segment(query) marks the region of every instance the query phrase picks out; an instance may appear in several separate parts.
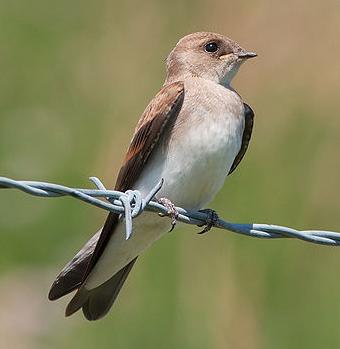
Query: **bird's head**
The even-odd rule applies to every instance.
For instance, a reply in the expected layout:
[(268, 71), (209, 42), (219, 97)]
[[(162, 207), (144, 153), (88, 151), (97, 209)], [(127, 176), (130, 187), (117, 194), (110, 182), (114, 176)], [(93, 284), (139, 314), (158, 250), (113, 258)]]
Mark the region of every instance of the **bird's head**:
[(179, 41), (167, 58), (167, 82), (171, 82), (193, 76), (199, 77), (210, 80), (223, 85), (228, 86), (242, 64), (248, 59), (257, 56), (255, 52), (250, 52), (244, 49), (236, 42), (222, 35), (209, 32), (197, 32), (186, 36)]

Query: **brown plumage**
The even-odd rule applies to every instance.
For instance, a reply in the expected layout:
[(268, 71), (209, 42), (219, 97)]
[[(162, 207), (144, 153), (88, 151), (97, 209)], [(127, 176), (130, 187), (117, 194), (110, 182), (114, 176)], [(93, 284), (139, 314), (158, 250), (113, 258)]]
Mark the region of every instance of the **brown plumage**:
[[(182, 82), (176, 82), (163, 87), (145, 110), (137, 126), (125, 158), (124, 164), (121, 168), (115, 186), (115, 190), (124, 191), (131, 189), (141, 173), (153, 150), (158, 143), (161, 136), (171, 124), (178, 114), (184, 99), (184, 86)], [(70, 285), (65, 282), (65, 274), (59, 275), (51, 288), (49, 295), (49, 300), (55, 300), (79, 287), (85, 280), (100, 257), (108, 242), (118, 223), (119, 214), (111, 213), (108, 216), (95, 247), (91, 256), (81, 262), (77, 268), (70, 271), (66, 278), (72, 281)], [(91, 292), (85, 292), (81, 287), (66, 309), (66, 316), (69, 316), (79, 309), (84, 303), (84, 299), (87, 298), (85, 316), (90, 320), (94, 320), (101, 316), (105, 315), (106, 311), (97, 312), (91, 314), (90, 302), (91, 298)], [(107, 284), (111, 284), (111, 289), (115, 289), (107, 309), (108, 311), (112, 304), (137, 258), (136, 258), (100, 288), (107, 288)]]
[(230, 175), (237, 167), (241, 161), (245, 154), (247, 150), (251, 137), (253, 128), (254, 120), (254, 113), (250, 106), (245, 103), (244, 102), (245, 113), (244, 118), (245, 116), (245, 127), (243, 132), (241, 149), (240, 150), (234, 161), (228, 174)]
[[(167, 62), (167, 75), (164, 86), (147, 107), (139, 120), (123, 164), (120, 170), (115, 187), (116, 190), (125, 191), (134, 187), (139, 180), (145, 180), (152, 168), (146, 166), (159, 154), (161, 148), (171, 140), (176, 151), (182, 151), (182, 143), (176, 147), (172, 133), (182, 127), (177, 137), (187, 137), (192, 126), (190, 122), (207, 122), (197, 116), (190, 118), (199, 110), (216, 111), (212, 116), (210, 125), (203, 129), (204, 142), (214, 140), (206, 136), (208, 132), (219, 132), (220, 128), (213, 124), (224, 118), (222, 125), (229, 127), (226, 134), (231, 147), (225, 156), (228, 160), (228, 164), (218, 163), (222, 170), (227, 166), (229, 175), (235, 170), (246, 152), (252, 131), (254, 113), (229, 86), (240, 65), (248, 58), (255, 57), (254, 53), (246, 51), (235, 42), (219, 34), (202, 32), (192, 34), (181, 39), (169, 56)], [(66, 315), (69, 316), (81, 308), (86, 318), (94, 321), (105, 315), (111, 307), (136, 260), (141, 250), (133, 255), (123, 264), (118, 264), (113, 275), (103, 279), (103, 270), (98, 275), (98, 267), (110, 250), (107, 246), (116, 246), (123, 249), (129, 246), (124, 240), (122, 245), (113, 245), (111, 241), (117, 241), (118, 234), (119, 216), (110, 212), (103, 227), (78, 253), (65, 267), (52, 285), (48, 298), (54, 300), (76, 289), (76, 293), (66, 308)], [(202, 144), (197, 148), (189, 149), (195, 145), (198, 136), (190, 134), (193, 145), (189, 144), (188, 152), (196, 149), (195, 157), (200, 157)], [(102, 276), (88, 288), (84, 287), (93, 279), (93, 275)], [(197, 94), (195, 88), (200, 88), (200, 81), (206, 90)], [(215, 93), (209, 101), (204, 92)], [(223, 133), (219, 133), (218, 140), (224, 144)], [(175, 184), (175, 191), (183, 191), (174, 181), (169, 181)], [(170, 165), (174, 168), (183, 164), (174, 162)], [(229, 115), (226, 119), (221, 111), (225, 111)], [(217, 155), (212, 152), (212, 162)], [(189, 122), (181, 122), (187, 117)], [(213, 172), (216, 177), (221, 172)], [(205, 142), (202, 151), (205, 155)], [(191, 179), (191, 172), (187, 178)], [(153, 240), (157, 238), (151, 234)], [(243, 131), (242, 142), (240, 139)], [(214, 143), (218, 147), (222, 145)], [(222, 171), (224, 178), (226, 173)]]

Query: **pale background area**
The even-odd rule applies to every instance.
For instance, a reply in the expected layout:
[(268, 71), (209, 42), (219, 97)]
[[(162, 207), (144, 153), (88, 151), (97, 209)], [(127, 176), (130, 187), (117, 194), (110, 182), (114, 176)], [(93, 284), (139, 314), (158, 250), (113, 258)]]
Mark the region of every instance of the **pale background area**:
[[(252, 142), (244, 160), (211, 205), (225, 218), (239, 222), (275, 223), (300, 228), (321, 228), (340, 231), (340, 136), (340, 19), (340, 4), (338, 0), (310, 1), (137, 1), (79, 1), (14, 0), (0, 2), (0, 175), (21, 179), (44, 180), (74, 186), (88, 186), (87, 177), (95, 175), (112, 185), (139, 115), (162, 84), (165, 58), (178, 39), (187, 33), (203, 30), (216, 31), (230, 36), (246, 48), (257, 52), (260, 56), (243, 66), (234, 83), (235, 87), (256, 112), (256, 121)], [(262, 241), (215, 230), (204, 236), (197, 236), (198, 227), (181, 227), (161, 240), (141, 258), (132, 272), (114, 308), (106, 318), (95, 323), (86, 322), (80, 314), (68, 319), (62, 316), (68, 299), (53, 303), (47, 301), (49, 286), (63, 265), (103, 222), (105, 213), (71, 199), (38, 199), (12, 191), (0, 191), (0, 347), (16, 349), (111, 348), (261, 349), (300, 348), (334, 348), (340, 346), (340, 249), (318, 246), (296, 241)]]

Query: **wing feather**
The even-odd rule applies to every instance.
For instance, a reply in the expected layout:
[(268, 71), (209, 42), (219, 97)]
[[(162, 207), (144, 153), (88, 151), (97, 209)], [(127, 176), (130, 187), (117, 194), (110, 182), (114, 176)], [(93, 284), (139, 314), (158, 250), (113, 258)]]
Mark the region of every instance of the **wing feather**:
[[(148, 106), (140, 119), (127, 152), (124, 163), (120, 170), (115, 187), (116, 190), (125, 191), (133, 187), (149, 158), (169, 124), (176, 119), (183, 103), (184, 97), (184, 86), (183, 82), (177, 82), (164, 86)], [(101, 233), (99, 239), (84, 276), (83, 281), (85, 280), (98, 260), (110, 239), (118, 220), (119, 215), (114, 213), (110, 213), (107, 218)]]
[[(138, 123), (126, 155), (124, 163), (120, 170), (115, 187), (116, 190), (125, 191), (132, 188), (139, 176), (153, 151), (160, 140), (165, 134), (165, 130), (170, 127), (176, 119), (180, 111), (184, 98), (184, 86), (183, 82), (175, 82), (164, 86), (147, 107), (141, 117)], [(54, 300), (80, 287), (90, 273), (100, 257), (115, 230), (115, 228), (118, 223), (118, 215), (110, 212), (100, 233), (99, 231), (91, 240), (91, 243), (87, 243), (76, 256), (62, 271), (57, 277), (51, 288), (49, 295), (49, 299)]]
[(241, 148), (239, 152), (235, 158), (233, 163), (228, 174), (229, 175), (235, 170), (243, 158), (247, 150), (251, 137), (253, 128), (254, 120), (254, 113), (250, 106), (245, 103), (244, 102), (245, 116), (244, 114), (245, 122), (245, 126), (242, 138), (242, 143)]

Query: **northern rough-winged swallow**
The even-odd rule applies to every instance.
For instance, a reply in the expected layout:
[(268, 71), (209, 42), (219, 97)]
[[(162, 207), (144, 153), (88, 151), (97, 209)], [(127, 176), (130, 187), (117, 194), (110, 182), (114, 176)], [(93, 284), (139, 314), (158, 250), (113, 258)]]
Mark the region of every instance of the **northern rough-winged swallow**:
[[(165, 198), (171, 209), (171, 202), (186, 209), (199, 210), (212, 200), (223, 184), (227, 175), (231, 174), (239, 164), (245, 153), (251, 136), (254, 114), (252, 110), (241, 98), (230, 85), (241, 64), (257, 54), (248, 51), (227, 37), (209, 32), (199, 32), (185, 36), (179, 41), (167, 58), (167, 73), (164, 85), (147, 107), (139, 120), (115, 186), (116, 190), (125, 191), (133, 188), (145, 195), (163, 178), (164, 184), (157, 198)], [(155, 241), (169, 230), (169, 221), (151, 213), (145, 212), (134, 220), (134, 231), (130, 239), (125, 240), (124, 225), (120, 220), (118, 214), (110, 213), (104, 225), (65, 267), (53, 283), (49, 295), (49, 300), (57, 299), (72, 291), (78, 290), (66, 308), (66, 317), (81, 309), (88, 320), (95, 320), (102, 317), (109, 311), (138, 256)]]

